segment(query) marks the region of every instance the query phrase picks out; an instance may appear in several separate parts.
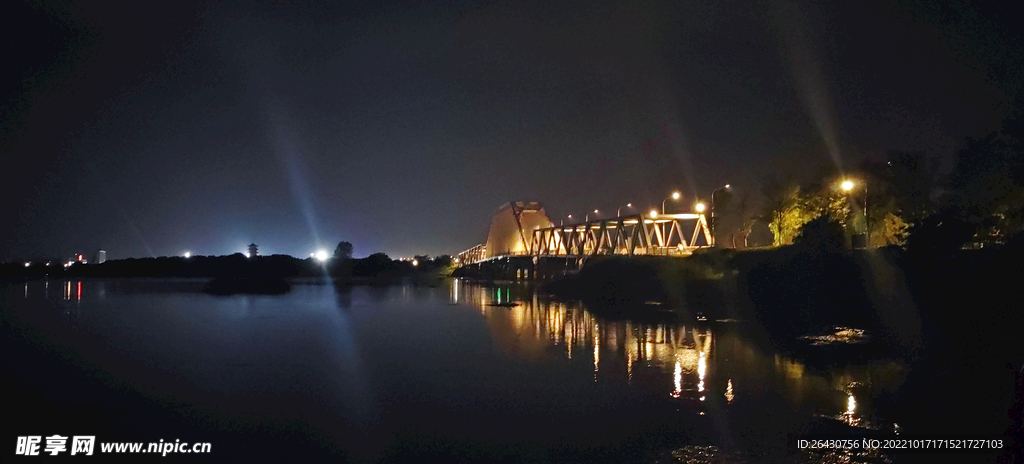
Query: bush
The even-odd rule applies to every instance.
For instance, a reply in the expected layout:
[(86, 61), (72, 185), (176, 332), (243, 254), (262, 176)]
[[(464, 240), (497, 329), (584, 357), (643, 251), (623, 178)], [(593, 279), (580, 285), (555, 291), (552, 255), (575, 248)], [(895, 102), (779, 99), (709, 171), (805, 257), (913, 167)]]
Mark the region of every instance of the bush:
[(962, 213), (955, 211), (945, 211), (928, 216), (910, 229), (910, 233), (907, 239), (907, 251), (917, 254), (951, 254), (962, 248), (964, 244), (973, 238), (976, 230), (975, 225)]
[(803, 225), (794, 240), (795, 245), (812, 250), (828, 252), (834, 252), (844, 248), (845, 240), (845, 235), (843, 225), (837, 221), (826, 216), (820, 216)]

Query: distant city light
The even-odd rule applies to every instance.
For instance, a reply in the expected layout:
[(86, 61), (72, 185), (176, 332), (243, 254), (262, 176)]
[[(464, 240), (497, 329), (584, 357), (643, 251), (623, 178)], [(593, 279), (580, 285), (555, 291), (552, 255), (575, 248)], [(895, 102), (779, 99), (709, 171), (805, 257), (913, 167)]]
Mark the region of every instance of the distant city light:
[(414, 266), (418, 266), (418, 260), (414, 259), (412, 261), (412, 265)]
[(327, 251), (323, 249), (320, 249), (310, 256), (314, 257), (317, 261), (323, 262), (327, 260), (329, 256)]
[(189, 258), (191, 257), (191, 253), (189, 251), (185, 251), (183, 254), (184, 258)]
[(24, 265), (26, 267), (30, 267), (31, 263), (32, 262), (25, 262)]

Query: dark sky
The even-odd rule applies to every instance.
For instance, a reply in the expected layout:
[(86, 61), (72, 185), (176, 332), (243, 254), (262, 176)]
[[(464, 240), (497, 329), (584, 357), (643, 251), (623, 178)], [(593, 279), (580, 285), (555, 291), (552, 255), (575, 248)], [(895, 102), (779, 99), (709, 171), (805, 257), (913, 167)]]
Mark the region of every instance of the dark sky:
[(110, 258), (239, 252), (255, 241), (263, 253), (302, 256), (345, 240), (354, 243), (357, 257), (381, 250), (393, 256), (454, 253), (484, 240), (493, 210), (509, 200), (541, 201), (553, 219), (597, 208), (608, 212), (625, 203), (656, 205), (674, 188), (683, 191), (685, 204), (726, 182), (750, 191), (776, 166), (853, 165), (891, 149), (922, 150), (948, 157), (963, 139), (998, 129), (1021, 85), (1021, 42), (1010, 10), (982, 3), (914, 1), (852, 2), (653, 1), (643, 2), (332, 2), (314, 7), (308, 2), (102, 2), (18, 3), (5, 10), (2, 150), (3, 161), (1, 258), (8, 260), (107, 250)]

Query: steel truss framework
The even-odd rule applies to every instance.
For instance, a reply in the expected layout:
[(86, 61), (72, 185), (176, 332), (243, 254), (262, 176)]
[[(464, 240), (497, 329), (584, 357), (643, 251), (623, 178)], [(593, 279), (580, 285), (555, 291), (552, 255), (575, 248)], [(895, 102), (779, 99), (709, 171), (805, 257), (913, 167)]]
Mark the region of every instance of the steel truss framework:
[(474, 264), (486, 260), (486, 244), (480, 244), (462, 252), (457, 255), (457, 264), (462, 265)]
[[(534, 230), (529, 250), (534, 257), (581, 257), (612, 254), (623, 255), (642, 255), (685, 256), (691, 254), (695, 249), (708, 247), (711, 243), (711, 234), (704, 214), (666, 214), (655, 217), (646, 217), (641, 214), (595, 220), (583, 223)], [(684, 232), (689, 230), (692, 223), (692, 233), (688, 241)]]
[(488, 257), (485, 243), (477, 245), (458, 254), (458, 265), (467, 265), (505, 256), (559, 257), (578, 258), (601, 255), (624, 255), (687, 256), (697, 249), (711, 246), (711, 235), (705, 215), (685, 213), (681, 214), (667, 214), (651, 217), (640, 214), (604, 219), (597, 219), (583, 223), (535, 229), (523, 252)]

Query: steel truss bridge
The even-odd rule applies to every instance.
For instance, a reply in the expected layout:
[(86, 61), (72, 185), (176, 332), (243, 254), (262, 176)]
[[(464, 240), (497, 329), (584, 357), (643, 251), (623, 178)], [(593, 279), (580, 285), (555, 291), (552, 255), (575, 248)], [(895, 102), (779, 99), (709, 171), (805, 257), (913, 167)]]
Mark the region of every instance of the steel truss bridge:
[[(638, 214), (615, 218), (591, 221), (585, 223), (534, 230), (529, 250), (532, 256), (579, 257), (610, 254), (627, 255), (646, 255), (685, 256), (691, 254), (695, 249), (710, 246), (711, 236), (704, 214), (666, 214), (653, 217)], [(692, 221), (692, 235), (686, 223)], [(685, 235), (690, 235), (689, 241)]]
[[(543, 218), (548, 226), (534, 225), (533, 230), (523, 230), (524, 222), (538, 222), (523, 220), (522, 215), (532, 211), (523, 207), (523, 203), (510, 203), (498, 211), (492, 224), (509, 223), (515, 232), (496, 233), (493, 225), (486, 243), (477, 245), (458, 254), (458, 265), (474, 264), (496, 259), (517, 256), (540, 258), (584, 258), (601, 255), (689, 256), (694, 250), (712, 246), (713, 240), (705, 215), (698, 213), (666, 214), (634, 214), (611, 218), (590, 220), (582, 223), (553, 226), (544, 214)], [(494, 235), (512, 237), (505, 244), (495, 240)], [(532, 212), (543, 215), (543, 209), (538, 204)], [(503, 220), (502, 214), (510, 214), (514, 221)]]

